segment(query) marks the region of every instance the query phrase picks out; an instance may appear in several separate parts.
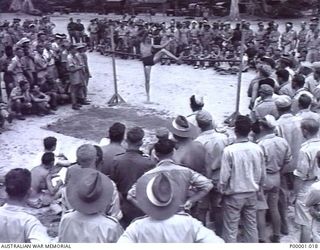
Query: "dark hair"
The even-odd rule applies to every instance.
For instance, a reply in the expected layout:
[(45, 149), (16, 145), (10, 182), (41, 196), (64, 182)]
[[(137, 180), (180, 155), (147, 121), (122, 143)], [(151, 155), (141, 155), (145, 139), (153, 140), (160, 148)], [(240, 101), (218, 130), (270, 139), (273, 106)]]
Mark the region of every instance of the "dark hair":
[(271, 86), (273, 89), (275, 86), (275, 81), (271, 78), (265, 78), (267, 79), (263, 79), (259, 81), (259, 86), (263, 85), (264, 84)]
[(305, 77), (301, 74), (298, 74), (294, 75), (294, 76), (292, 80), (292, 82), (295, 82), (298, 87), (301, 88), (304, 86), (305, 82)]
[(290, 105), (286, 107), (277, 107), (277, 110), (280, 112), (285, 113), (291, 111), (291, 105)]
[(46, 137), (43, 142), (44, 143), (44, 147), (46, 150), (50, 150), (54, 147), (55, 147), (57, 143), (57, 139), (54, 137)]
[(190, 98), (190, 104), (192, 108), (192, 109), (196, 111), (197, 110), (201, 110), (203, 108), (204, 104), (200, 105), (197, 103), (196, 104), (195, 95), (192, 95)]
[(313, 119), (303, 119), (301, 123), (301, 128), (307, 130), (310, 134), (311, 135), (316, 135), (318, 133), (319, 129), (319, 125), (318, 121), (317, 121)]
[(103, 161), (103, 152), (100, 146), (94, 145), (95, 148), (97, 152), (96, 163), (96, 167), (98, 167)]
[(29, 190), (31, 186), (31, 173), (29, 170), (20, 168), (10, 170), (6, 175), (5, 178), (5, 185), (6, 191), (9, 196), (10, 197), (14, 197), (21, 198), (25, 197)]
[(43, 154), (41, 160), (42, 164), (47, 165), (51, 164), (50, 163), (54, 162), (55, 158), (55, 157), (54, 153), (50, 152), (47, 152)]
[(305, 94), (302, 94), (299, 98), (298, 100), (299, 104), (300, 107), (304, 109), (305, 109), (309, 108), (312, 102), (312, 101), (311, 97)]
[(127, 138), (128, 142), (133, 143), (137, 143), (141, 141), (142, 141), (142, 140), (144, 136), (144, 132), (142, 128), (138, 127), (133, 127), (135, 128), (131, 128), (127, 133)]
[(164, 155), (167, 155), (173, 152), (175, 145), (175, 144), (172, 140), (168, 139), (162, 139), (157, 142), (154, 147), (156, 153)]
[(123, 141), (125, 133), (125, 129), (126, 129), (124, 124), (117, 122), (116, 121), (109, 129), (109, 137), (112, 142), (119, 142)]
[(26, 85), (30, 83), (29, 82), (25, 80), (21, 80), (20, 82), (19, 80), (19, 87), (21, 88)]
[(252, 124), (251, 120), (248, 116), (238, 115), (235, 122), (235, 130), (236, 134), (238, 134), (242, 136), (248, 136), (249, 132), (250, 134)]
[(282, 70), (278, 70), (277, 69), (276, 74), (280, 79), (281, 77), (284, 81), (288, 81), (289, 79), (289, 72), (287, 70), (283, 69)]

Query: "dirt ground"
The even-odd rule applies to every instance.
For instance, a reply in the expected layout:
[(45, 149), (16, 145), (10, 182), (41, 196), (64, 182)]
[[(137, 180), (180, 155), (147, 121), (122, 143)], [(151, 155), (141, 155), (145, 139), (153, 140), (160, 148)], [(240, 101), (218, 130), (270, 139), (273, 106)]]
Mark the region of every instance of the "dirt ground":
[[(5, 130), (0, 135), (0, 177), (10, 169), (18, 167), (33, 168), (32, 162), (42, 149), (42, 138), (49, 136), (56, 136), (60, 149), (71, 161), (75, 161), (75, 152), (78, 146), (86, 142), (97, 143), (104, 137), (109, 126), (116, 121), (123, 122), (128, 126), (143, 126), (147, 133), (147, 142), (154, 139), (154, 128), (165, 125), (166, 120), (179, 114), (186, 115), (191, 113), (189, 106), (189, 97), (193, 94), (198, 94), (204, 96), (205, 104), (205, 109), (212, 113), (218, 124), (223, 127), (223, 120), (234, 112), (236, 98), (237, 76), (233, 75), (227, 76), (220, 75), (211, 68), (206, 70), (196, 69), (186, 65), (178, 65), (165, 66), (157, 65), (153, 67), (151, 79), (151, 104), (145, 104), (146, 97), (145, 93), (143, 67), (141, 61), (116, 59), (119, 94), (126, 100), (127, 104), (110, 108), (107, 103), (114, 93), (111, 58), (95, 53), (88, 53), (92, 78), (89, 84), (89, 97), (92, 101), (92, 106), (83, 107), (80, 111), (73, 111), (70, 106), (61, 107), (54, 115), (43, 117), (28, 117), (26, 121), (15, 121), (10, 125), (6, 124)], [(86, 26), (96, 15), (74, 14), (75, 15), (54, 16), (50, 19), (57, 25), (55, 32), (66, 33), (66, 27), (69, 17), (81, 18)], [(249, 100), (246, 96), (247, 87), (254, 76), (253, 72), (243, 73), (242, 80), (240, 111), (244, 114), (248, 113)], [(14, 15), (0, 14), (0, 20), (12, 19)], [(292, 242), (296, 241), (292, 235), (281, 239), (285, 242)], [(166, 18), (160, 16), (152, 17), (161, 21)], [(45, 220), (45, 224), (50, 228), (50, 223)]]

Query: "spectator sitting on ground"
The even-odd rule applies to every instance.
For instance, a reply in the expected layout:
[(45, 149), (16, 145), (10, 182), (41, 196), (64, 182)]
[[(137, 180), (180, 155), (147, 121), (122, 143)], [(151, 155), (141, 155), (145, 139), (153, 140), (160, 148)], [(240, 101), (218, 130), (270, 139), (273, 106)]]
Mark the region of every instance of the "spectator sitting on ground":
[(16, 168), (8, 172), (5, 177), (5, 187), (8, 198), (5, 205), (0, 208), (0, 242), (15, 243), (47, 243), (51, 241), (47, 234), (46, 229), (37, 218), (32, 215), (28, 209), (26, 203), (31, 185), (31, 173), (26, 169)]

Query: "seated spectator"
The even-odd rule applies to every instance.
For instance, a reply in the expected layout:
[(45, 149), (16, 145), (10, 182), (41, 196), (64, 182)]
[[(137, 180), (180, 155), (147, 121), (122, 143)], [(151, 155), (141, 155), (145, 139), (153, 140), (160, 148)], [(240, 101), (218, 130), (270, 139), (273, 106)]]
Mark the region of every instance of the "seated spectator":
[(50, 104), (49, 106), (50, 97), (42, 92), (40, 91), (40, 87), (37, 85), (33, 85), (33, 86), (30, 93), (32, 98), (32, 104), (35, 111), (37, 115), (42, 116), (50, 114), (52, 114), (54, 113), (50, 111)]
[(111, 205), (115, 188), (113, 184), (109, 178), (96, 170), (87, 168), (80, 168), (75, 170), (74, 175), (70, 178), (66, 188), (67, 197), (74, 211), (65, 214), (62, 218), (59, 228), (59, 242), (78, 243), (116, 243), (123, 232), (123, 230), (116, 218), (111, 217), (104, 214), (106, 208)]
[(109, 132), (110, 144), (105, 146), (101, 147), (103, 154), (103, 164), (100, 170), (103, 173), (110, 176), (112, 163), (113, 161), (115, 156), (118, 155), (125, 153), (125, 149), (122, 145), (124, 138), (126, 126), (121, 123), (115, 123), (109, 128)]
[(20, 120), (25, 120), (24, 116), (21, 114), (29, 114), (31, 113), (32, 105), (32, 97), (29, 90), (29, 84), (28, 82), (23, 80), (19, 82), (19, 85), (12, 90), (10, 96), (10, 101), (11, 109), (16, 112), (16, 118)]
[(46, 229), (36, 217), (32, 216), (26, 205), (26, 202), (31, 185), (31, 173), (26, 169), (17, 168), (8, 172), (5, 177), (5, 187), (8, 198), (5, 205), (0, 208), (0, 242), (15, 243), (47, 243), (51, 241), (47, 234)]
[(52, 152), (47, 152), (43, 154), (41, 161), (41, 165), (36, 167), (31, 170), (32, 180), (31, 184), (32, 190), (32, 194), (29, 203), (30, 206), (39, 208), (40, 207), (47, 206), (51, 204), (53, 200), (53, 196), (59, 191), (59, 188), (64, 184), (60, 179), (54, 187), (52, 182), (52, 178), (56, 175), (58, 170), (54, 167), (55, 157)]

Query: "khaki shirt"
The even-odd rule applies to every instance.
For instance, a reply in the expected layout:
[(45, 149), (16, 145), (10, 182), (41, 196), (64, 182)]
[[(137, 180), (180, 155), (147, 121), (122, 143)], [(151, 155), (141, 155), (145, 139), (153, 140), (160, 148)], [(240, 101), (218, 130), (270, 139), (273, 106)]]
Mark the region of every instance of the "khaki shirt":
[(201, 143), (204, 147), (206, 156), (205, 157), (205, 164), (207, 172), (207, 176), (212, 179), (214, 183), (218, 183), (219, 179), (221, 163), (221, 160), (224, 148), (228, 145), (228, 139), (226, 135), (221, 133), (219, 133), (214, 130), (210, 130), (201, 133), (198, 138), (194, 140), (197, 141)]
[(187, 214), (183, 213), (179, 213), (174, 215), (166, 220), (155, 220), (149, 217), (140, 218), (134, 221), (126, 230), (117, 243), (224, 243), (224, 241), (219, 237), (211, 230), (207, 228), (199, 221)]
[(261, 147), (247, 140), (243, 140), (245, 141), (240, 141), (226, 147), (224, 150), (221, 163), (220, 177), (219, 184), (225, 189), (221, 191), (227, 195), (244, 193), (251, 192), (258, 192), (260, 185), (264, 184), (265, 174), (265, 163), (264, 154)]
[(0, 242), (3, 243), (46, 243), (50, 242), (50, 238), (47, 234), (46, 229), (37, 218), (33, 216), (27, 208), (13, 205), (6, 204), (0, 208)]
[(98, 214), (89, 215), (83, 214), (77, 211), (73, 211), (64, 215), (60, 223), (59, 230), (59, 235), (58, 235), (60, 244), (61, 243), (116, 243), (123, 232), (123, 229), (115, 218)]
[[(180, 188), (184, 192), (185, 196), (181, 198), (181, 203), (182, 205), (186, 202), (188, 198), (192, 196), (194, 192), (204, 191), (209, 192), (213, 187), (211, 180), (200, 174), (196, 172), (191, 169), (178, 165), (174, 161), (167, 159), (169, 160), (164, 160), (159, 162), (156, 167), (150, 170), (143, 175), (154, 175), (158, 173), (164, 172), (168, 174), (171, 178)], [(132, 199), (136, 199), (136, 185), (135, 183), (128, 192), (128, 197), (131, 197)], [(192, 192), (189, 191), (192, 190)]]
[(302, 132), (300, 127), (300, 123), (299, 119), (291, 114), (283, 114), (277, 121), (277, 135), (285, 139), (288, 143), (291, 149), (292, 157), (292, 164), (291, 169), (287, 172), (291, 172), (295, 169), (296, 169), (298, 158), (300, 148), (303, 141), (303, 137)]

